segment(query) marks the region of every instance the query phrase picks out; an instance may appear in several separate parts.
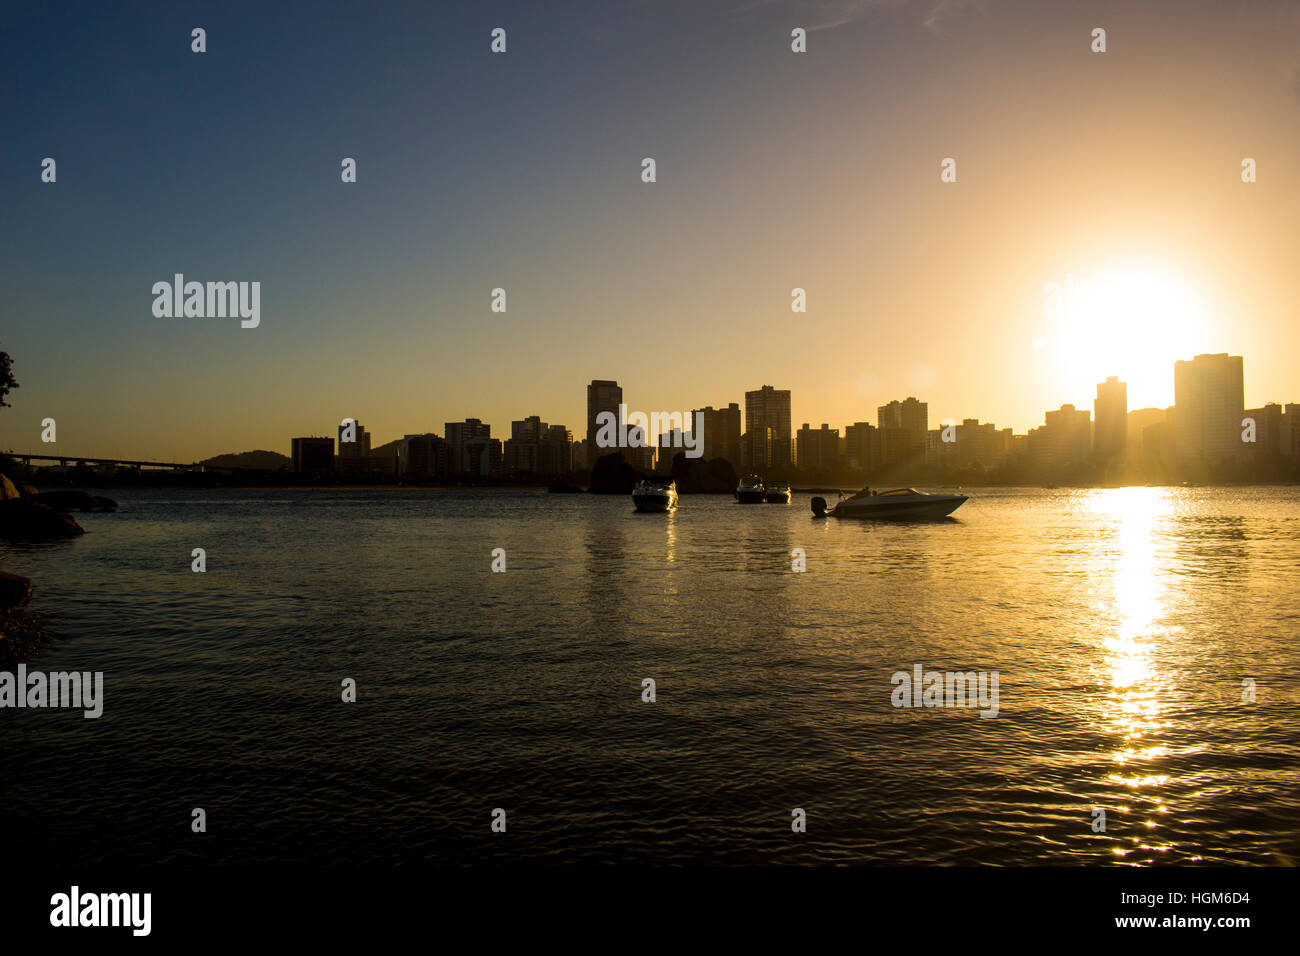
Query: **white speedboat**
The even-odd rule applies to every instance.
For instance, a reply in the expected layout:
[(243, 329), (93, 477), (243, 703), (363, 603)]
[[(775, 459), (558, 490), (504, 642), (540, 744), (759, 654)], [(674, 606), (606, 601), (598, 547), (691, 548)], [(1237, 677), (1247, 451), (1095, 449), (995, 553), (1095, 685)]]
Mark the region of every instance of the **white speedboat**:
[[(968, 496), (957, 494), (927, 494), (908, 488), (876, 492), (866, 489), (848, 498), (840, 500), (828, 514), (835, 517), (895, 520), (902, 519), (935, 519), (947, 516), (967, 500)], [(820, 517), (827, 515), (825, 499), (814, 498), (812, 504), (814, 513)]]
[(762, 503), (765, 499), (765, 487), (761, 479), (754, 475), (746, 475), (740, 482), (734, 494), (740, 503)]
[(792, 494), (791, 487), (787, 484), (783, 482), (770, 482), (765, 485), (764, 501), (768, 503), (778, 503), (789, 504), (791, 500)]
[(647, 479), (638, 483), (631, 492), (635, 508), (640, 512), (669, 512), (675, 510), (678, 504), (678, 496), (674, 480), (663, 480)]

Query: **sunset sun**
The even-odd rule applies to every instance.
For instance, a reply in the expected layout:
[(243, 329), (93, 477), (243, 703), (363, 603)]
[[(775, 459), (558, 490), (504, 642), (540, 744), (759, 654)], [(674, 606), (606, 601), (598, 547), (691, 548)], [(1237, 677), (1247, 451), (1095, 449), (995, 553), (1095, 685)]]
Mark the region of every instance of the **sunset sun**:
[(1129, 384), (1130, 406), (1167, 405), (1173, 400), (1171, 370), (1175, 360), (1205, 349), (1211, 332), (1205, 298), (1194, 282), (1167, 269), (1135, 267), (1107, 270), (1093, 275), (1067, 276), (1066, 280), (1045, 286), (1045, 314), (1048, 320), (1048, 341), (1056, 374), (1072, 393), (1084, 394), (1097, 382), (1113, 374)]

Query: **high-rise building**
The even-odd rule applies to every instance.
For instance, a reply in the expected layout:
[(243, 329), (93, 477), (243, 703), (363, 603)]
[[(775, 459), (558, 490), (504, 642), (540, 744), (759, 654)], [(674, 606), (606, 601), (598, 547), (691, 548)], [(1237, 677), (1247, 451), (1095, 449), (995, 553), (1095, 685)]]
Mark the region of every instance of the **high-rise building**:
[(331, 471), (334, 466), (334, 439), (327, 437), (302, 437), (291, 439), (291, 455), (293, 472), (302, 473)]
[(574, 445), (571, 431), (563, 425), (550, 425), (546, 429), (539, 443), (539, 473), (546, 476), (554, 476), (567, 474), (574, 469), (573, 451)]
[(772, 466), (774, 455), (773, 449), (778, 440), (775, 430), (769, 427), (746, 430), (741, 440), (741, 470), (748, 472), (764, 472)]
[(465, 462), (464, 473), (479, 478), (497, 478), (503, 474), (503, 458), (501, 442), (485, 434), (480, 434), (465, 441), (463, 454)]
[(448, 476), (448, 445), (444, 438), (431, 433), (404, 435), (398, 447), (398, 470), (401, 475), (414, 478), (439, 478)]
[(1284, 441), (1290, 437), (1284, 434), (1284, 422), (1286, 417), (1283, 413), (1283, 406), (1276, 403), (1268, 403), (1264, 407), (1244, 410), (1243, 417), (1252, 419), (1255, 423), (1255, 441), (1253, 445), (1253, 455), (1270, 459), (1284, 453)]
[(1219, 353), (1198, 355), (1193, 360), (1175, 362), (1174, 438), (1180, 459), (1188, 463), (1238, 460), (1243, 457), (1244, 448), (1241, 437), (1244, 402), (1243, 357)]
[(910, 460), (920, 461), (924, 459), (928, 429), (928, 403), (920, 402), (914, 397), (909, 397), (901, 402), (894, 400), (883, 406), (878, 407), (878, 426), (882, 435), (882, 455), (884, 462), (890, 464)]
[[(368, 456), (370, 452), (370, 441), (371, 437), (362, 424), (354, 419), (345, 419), (338, 429), (338, 454), (340, 458), (359, 458)], [(352, 432), (351, 441), (345, 438), (348, 434), (350, 427)]]
[(1115, 376), (1109, 376), (1104, 383), (1097, 384), (1097, 393), (1094, 405), (1094, 450), (1099, 460), (1104, 463), (1117, 463), (1125, 459), (1127, 440), (1127, 385)]
[(1300, 404), (1291, 403), (1284, 406), (1283, 427), (1281, 442), (1281, 453), (1285, 458), (1300, 459)]
[(1067, 466), (1084, 462), (1089, 458), (1091, 439), (1091, 415), (1090, 411), (1077, 409), (1071, 404), (1065, 404), (1058, 410), (1045, 412), (1045, 425), (1031, 431), (1029, 435), (1032, 466), (1041, 474), (1049, 476)]
[(869, 423), (857, 422), (845, 428), (845, 456), (848, 467), (865, 472), (872, 472), (879, 464), (880, 451), (878, 430)]
[(749, 462), (748, 467), (760, 471), (770, 468), (788, 468), (795, 462), (791, 410), (791, 390), (778, 390), (769, 385), (764, 385), (758, 390), (745, 392), (745, 434), (754, 436), (750, 442), (750, 455), (763, 456)]
[(505, 442), (503, 453), (503, 466), (505, 473), (523, 472), (536, 474), (541, 472), (541, 441), (549, 426), (535, 415), (520, 421), (512, 421), (511, 438)]
[(812, 429), (808, 423), (804, 423), (796, 435), (796, 456), (799, 467), (803, 469), (832, 469), (838, 466), (839, 448), (839, 430), (830, 428), (825, 422), (816, 430)]
[(951, 446), (956, 464), (962, 467), (978, 466), (983, 469), (989, 469), (1001, 463), (1009, 450), (1009, 429), (998, 431), (994, 423), (982, 423), (977, 419), (966, 419), (954, 427), (955, 442)]
[(1144, 408), (1129, 411), (1126, 417), (1126, 459), (1131, 462), (1145, 462), (1148, 457), (1146, 453), (1145, 429), (1155, 424), (1168, 424), (1170, 415), (1164, 408)]
[(587, 459), (585, 463), (587, 468), (592, 467), (596, 459), (603, 454), (608, 454), (616, 449), (610, 448), (600, 448), (595, 440), (600, 427), (596, 418), (603, 412), (611, 412), (617, 418), (620, 412), (620, 406), (623, 402), (623, 391), (616, 381), (604, 380), (594, 380), (587, 386)]
[(462, 422), (445, 422), (445, 438), (447, 443), (448, 465), (448, 473), (452, 476), (471, 473), (471, 464), (467, 450), (469, 442), (479, 437), (490, 438), (490, 426), (475, 418), (468, 418)]
[(717, 458), (727, 459), (734, 467), (740, 467), (742, 458), (740, 447), (742, 428), (741, 411), (738, 403), (731, 403), (725, 408), (715, 409), (711, 406), (692, 411), (686, 431), (693, 431), (698, 421), (702, 428), (702, 436), (692, 436), (701, 442), (702, 457), (707, 460)]

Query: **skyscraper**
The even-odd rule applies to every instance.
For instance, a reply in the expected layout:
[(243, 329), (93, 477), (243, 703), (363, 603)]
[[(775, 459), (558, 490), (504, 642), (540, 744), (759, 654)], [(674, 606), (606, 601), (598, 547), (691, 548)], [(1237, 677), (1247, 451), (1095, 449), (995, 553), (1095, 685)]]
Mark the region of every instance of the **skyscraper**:
[[(702, 457), (706, 459), (722, 458), (732, 463), (733, 467), (739, 468), (741, 464), (740, 446), (742, 430), (741, 411), (739, 405), (733, 402), (725, 408), (715, 409), (711, 406), (691, 411), (691, 419), (685, 430), (694, 431), (698, 419), (702, 422)], [(695, 436), (698, 441), (700, 436)]]
[(1242, 458), (1241, 425), (1244, 407), (1244, 378), (1242, 357), (1219, 353), (1198, 355), (1191, 361), (1175, 362), (1174, 437), (1179, 457), (1186, 462), (1209, 462)]
[(1045, 425), (1032, 430), (1029, 434), (1031, 462), (1038, 474), (1046, 479), (1058, 476), (1062, 470), (1085, 461), (1088, 457), (1091, 435), (1091, 414), (1086, 410), (1077, 409), (1071, 404), (1064, 404), (1058, 410), (1045, 412)]
[(1109, 376), (1104, 383), (1097, 384), (1097, 394), (1094, 405), (1094, 419), (1095, 425), (1094, 452), (1101, 463), (1115, 463), (1123, 461), (1126, 455), (1127, 433), (1127, 385), (1115, 376)]
[(839, 453), (839, 430), (830, 428), (824, 422), (819, 429), (812, 429), (809, 423), (804, 423), (796, 435), (797, 459), (799, 467), (805, 469), (833, 469), (838, 465)]
[[(777, 390), (769, 385), (764, 385), (758, 390), (745, 392), (745, 433), (751, 437), (751, 459), (747, 466), (759, 470), (770, 467), (785, 468), (793, 464), (791, 401), (791, 390)], [(771, 436), (766, 433), (766, 429), (771, 429)]]
[(400, 474), (415, 478), (443, 478), (448, 474), (448, 443), (440, 436), (430, 433), (404, 435), (400, 443), (398, 453), (398, 466)]
[(503, 454), (503, 468), (506, 473), (522, 472), (535, 473), (541, 472), (541, 449), (540, 444), (549, 426), (534, 414), (521, 421), (512, 421), (511, 438), (504, 443)]
[[(338, 431), (338, 454), (340, 458), (359, 458), (369, 455), (370, 449), (370, 436), (362, 424), (354, 419), (344, 419), (345, 424), (340, 424)], [(353, 431), (348, 441), (349, 427)]]
[(600, 427), (596, 418), (603, 412), (611, 412), (617, 418), (623, 399), (623, 391), (616, 381), (608, 380), (594, 380), (587, 386), (587, 456), (586, 467), (591, 468), (598, 457), (616, 450), (612, 448), (600, 448), (597, 444), (596, 437)]
[(875, 426), (864, 422), (859, 422), (846, 426), (845, 433), (846, 457), (848, 467), (866, 472), (874, 470), (879, 462), (879, 433)]
[(483, 423), (478, 419), (470, 418), (462, 422), (445, 422), (445, 438), (447, 443), (448, 471), (452, 476), (470, 472), (472, 465), (468, 450), (469, 442), (477, 438), (490, 438), (490, 426)]
[(894, 400), (883, 406), (878, 407), (878, 426), (881, 436), (883, 462), (890, 464), (909, 460), (918, 461), (923, 459), (926, 447), (928, 429), (928, 403), (920, 402), (914, 397), (908, 397), (902, 402)]

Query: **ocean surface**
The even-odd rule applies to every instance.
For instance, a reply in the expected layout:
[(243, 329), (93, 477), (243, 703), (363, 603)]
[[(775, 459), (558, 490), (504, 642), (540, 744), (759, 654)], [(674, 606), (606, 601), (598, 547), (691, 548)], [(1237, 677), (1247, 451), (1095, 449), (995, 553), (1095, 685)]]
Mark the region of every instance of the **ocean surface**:
[[(0, 709), (0, 838), (11, 861), (514, 864), (518, 863), (1012, 865), (1278, 865), (1300, 859), (1300, 488), (1202, 488), (1081, 490), (977, 489), (951, 520), (915, 525), (813, 519), (804, 493), (790, 505), (739, 505), (728, 497), (688, 496), (674, 515), (636, 515), (629, 499), (525, 490), (109, 490), (121, 511), (77, 516), (89, 533), (75, 540), (25, 547), (0, 544), (0, 568), (30, 576), (52, 640), (28, 668), (104, 672), (104, 716), (86, 720), (78, 710)], [(997, 673), (998, 716), (969, 707), (894, 707), (892, 674), (922, 670)], [(193, 548), (206, 549), (207, 572), (191, 571)], [(193, 809), (206, 811), (207, 833), (191, 832)], [(356, 703), (341, 701), (343, 679), (356, 680)], [(494, 809), (505, 810), (506, 832), (492, 832)], [(654, 679), (656, 701), (643, 702), (643, 679)], [(806, 813), (806, 832), (792, 831), (795, 808)], [(499, 547), (507, 570), (490, 570)]]

